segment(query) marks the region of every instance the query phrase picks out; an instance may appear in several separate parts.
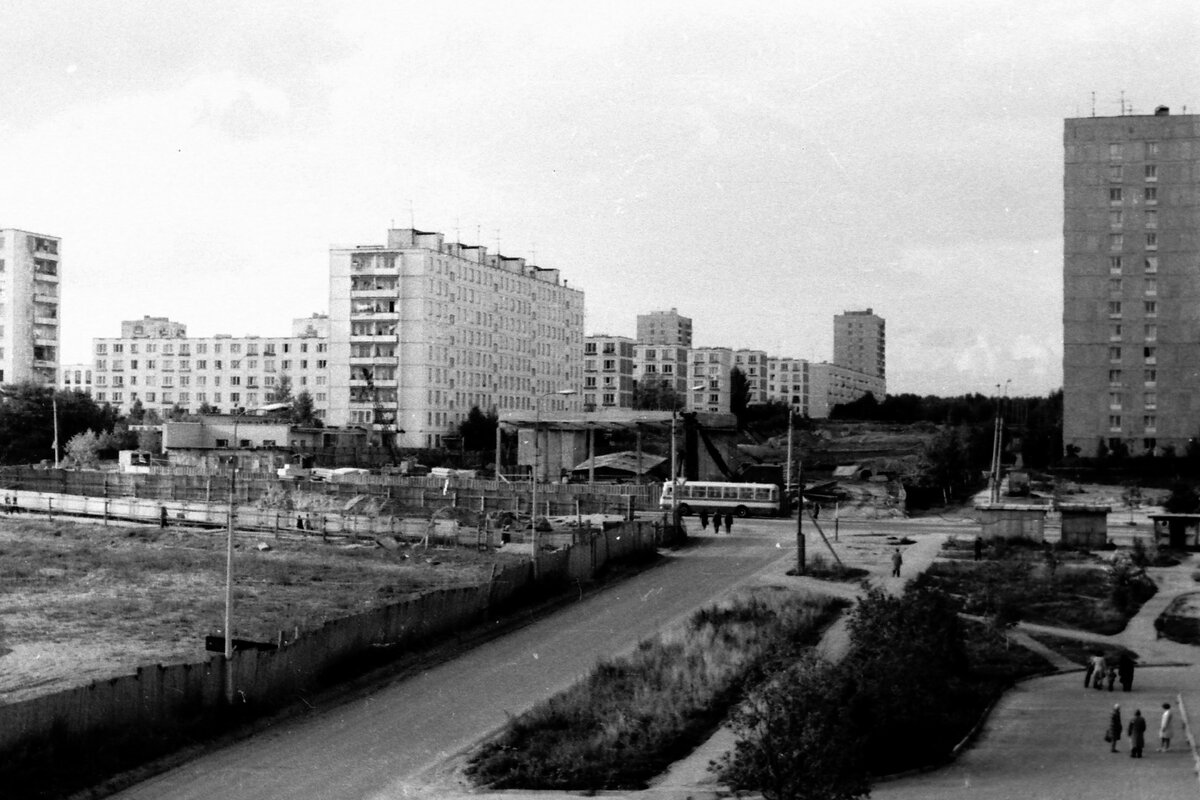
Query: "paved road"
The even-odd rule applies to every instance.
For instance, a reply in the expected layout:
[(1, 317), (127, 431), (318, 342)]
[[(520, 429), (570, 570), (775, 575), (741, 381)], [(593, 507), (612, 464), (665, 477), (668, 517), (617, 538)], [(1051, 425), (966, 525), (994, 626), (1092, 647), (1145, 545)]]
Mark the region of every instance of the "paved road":
[(603, 591), (512, 634), (483, 645), (450, 662), (395, 683), (365, 697), (275, 727), (244, 742), (216, 751), (122, 792), (118, 797), (162, 800), (192, 798), (305, 798), (431, 797), (427, 784), (441, 765), (516, 714), (576, 681), (600, 659), (618, 654), (664, 627), (681, 621), (694, 610), (786, 559), (794, 559), (794, 521), (738, 520), (731, 535), (698, 537), (692, 546), (666, 557), (665, 564)]

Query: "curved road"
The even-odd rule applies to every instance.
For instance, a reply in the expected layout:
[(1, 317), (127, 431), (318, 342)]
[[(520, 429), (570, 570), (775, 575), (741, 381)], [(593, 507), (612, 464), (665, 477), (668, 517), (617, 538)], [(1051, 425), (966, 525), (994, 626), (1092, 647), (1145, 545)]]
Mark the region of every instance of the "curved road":
[(601, 659), (617, 655), (785, 558), (794, 560), (794, 520), (737, 520), (733, 535), (697, 536), (688, 548), (666, 555), (664, 564), (602, 591), (501, 638), (482, 645), (449, 662), (387, 685), (371, 694), (274, 727), (247, 740), (216, 751), (125, 790), (117, 797), (146, 800), (312, 798), (424, 797), (439, 765), (501, 726), (507, 719), (573, 683)]

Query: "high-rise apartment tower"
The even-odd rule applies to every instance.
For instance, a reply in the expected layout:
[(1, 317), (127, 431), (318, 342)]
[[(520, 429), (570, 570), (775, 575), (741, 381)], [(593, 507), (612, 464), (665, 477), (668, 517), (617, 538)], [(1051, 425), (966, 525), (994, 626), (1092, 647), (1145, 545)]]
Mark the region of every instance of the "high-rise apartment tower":
[(54, 387), (58, 379), (60, 327), (61, 240), (57, 237), (3, 227), (0, 231), (0, 383), (32, 382)]
[(1179, 453), (1200, 433), (1200, 115), (1171, 115), (1166, 107), (1159, 107), (1154, 114), (1066, 119), (1065, 124), (1063, 313), (1064, 445), (1077, 447), (1085, 457), (1116, 448), (1134, 454), (1163, 452), (1168, 447)]
[(834, 317), (834, 363), (879, 379), (886, 379), (886, 340), (884, 319), (874, 314), (870, 307), (863, 311), (847, 311)]

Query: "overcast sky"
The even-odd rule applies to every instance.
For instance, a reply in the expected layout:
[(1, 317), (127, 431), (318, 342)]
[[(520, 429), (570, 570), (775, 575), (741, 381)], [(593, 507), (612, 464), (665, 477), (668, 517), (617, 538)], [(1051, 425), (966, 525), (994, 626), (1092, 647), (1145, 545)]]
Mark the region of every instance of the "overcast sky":
[(1011, 378), (1013, 394), (1041, 394), (1061, 385), (1062, 118), (1096, 114), (1119, 114), (1121, 92), (1136, 114), (1160, 104), (1200, 111), (1200, 13), (1193, 2), (838, 2), (834, 3), (570, 2), (82, 2), (5, 0), (0, 21), (0, 224), (64, 237), (63, 357), (85, 361), (92, 337), (118, 335), (120, 320), (162, 314), (187, 324), (191, 334), (286, 335), (292, 317), (327, 311), (328, 246), (382, 243), (389, 225), (437, 230), (557, 269), (586, 295), (586, 332), (634, 335), (636, 313), (672, 307), (693, 318), (697, 345), (747, 347), (816, 360), (832, 358), (832, 315), (870, 307), (887, 320), (889, 391), (943, 394), (983, 391)]

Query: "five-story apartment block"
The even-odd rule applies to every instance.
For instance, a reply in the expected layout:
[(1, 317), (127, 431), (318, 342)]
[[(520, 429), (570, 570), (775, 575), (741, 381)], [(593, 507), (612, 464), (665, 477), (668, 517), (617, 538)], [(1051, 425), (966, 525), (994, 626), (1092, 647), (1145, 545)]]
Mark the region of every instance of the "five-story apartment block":
[(602, 335), (587, 336), (584, 341), (583, 406), (585, 412), (605, 408), (632, 408), (634, 404), (634, 383), (635, 341), (627, 337)]

